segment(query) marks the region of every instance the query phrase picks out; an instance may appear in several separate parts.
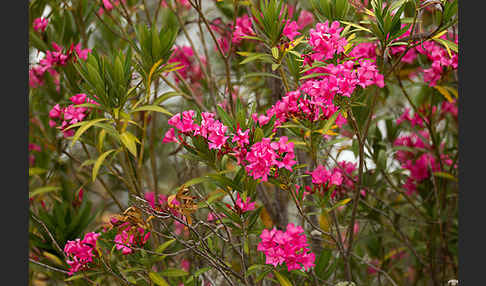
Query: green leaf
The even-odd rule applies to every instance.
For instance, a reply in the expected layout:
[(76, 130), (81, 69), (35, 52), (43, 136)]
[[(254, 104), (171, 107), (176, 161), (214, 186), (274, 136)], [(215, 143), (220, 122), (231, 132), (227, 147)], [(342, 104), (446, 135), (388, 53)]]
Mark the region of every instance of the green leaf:
[(29, 198), (31, 198), (37, 195), (38, 195), (50, 192), (55, 191), (61, 190), (61, 187), (57, 186), (46, 186), (44, 187), (36, 188), (36, 189), (29, 193)]
[(180, 277), (188, 275), (189, 273), (181, 269), (171, 268), (167, 268), (169, 269), (163, 270), (164, 271), (160, 272), (160, 275), (168, 277)]
[(191, 283), (194, 279), (195, 278), (211, 269), (210, 267), (205, 267), (203, 268), (202, 268), (198, 270), (192, 275), (184, 282), (185, 285)]
[(272, 55), (275, 59), (277, 59), (279, 58), (279, 51), (277, 47), (274, 47), (271, 49)]
[(163, 253), (163, 251), (169, 247), (169, 246), (177, 240), (173, 239), (170, 239), (172, 240), (169, 240), (160, 245), (156, 250), (157, 253)]
[(448, 179), (454, 181), (456, 181), (457, 183), (458, 179), (456, 177), (448, 173), (444, 172), (433, 172), (433, 174), (434, 176), (443, 178)]
[[(97, 119), (96, 119), (89, 121), (82, 122), (82, 125), (80, 125), (81, 127), (77, 130), (72, 139), (72, 141), (70, 145), (71, 148), (78, 139), (79, 141), (80, 136), (91, 127), (95, 124), (104, 121), (108, 119), (104, 118), (99, 118)], [(65, 129), (66, 131), (76, 125), (74, 124)]]
[(371, 33), (372, 33), (372, 31), (357, 24), (349, 22), (343, 21), (339, 21), (342, 23), (353, 27), (358, 29), (359, 30), (365, 31)]
[(146, 106), (141, 106), (131, 110), (131, 113), (135, 112), (144, 111), (153, 111), (163, 113), (170, 116), (173, 116), (173, 114), (164, 108), (160, 106), (156, 105), (144, 105)]
[(316, 77), (327, 75), (330, 75), (327, 73), (311, 73), (313, 74), (306, 75), (299, 78), (299, 80), (303, 80)]
[(269, 267), (268, 265), (262, 264), (255, 264), (248, 267), (248, 268), (245, 274), (245, 276), (248, 276), (254, 272), (260, 269), (264, 269)]
[(279, 281), (280, 285), (285, 286), (293, 286), (293, 284), (289, 281), (287, 277), (280, 273), (276, 271), (273, 271), (274, 274), (278, 281)]
[(94, 182), (96, 179), (97, 175), (102, 163), (103, 163), (107, 156), (116, 151), (115, 149), (112, 149), (105, 152), (98, 157), (93, 167), (92, 174), (92, 181)]
[(154, 272), (150, 272), (149, 274), (149, 278), (156, 284), (160, 286), (170, 286), (165, 280), (164, 278), (159, 275), (159, 274)]
[(321, 279), (322, 277), (322, 276), (325, 272), (326, 269), (329, 264), (330, 259), (333, 251), (324, 249), (321, 253), (317, 259), (315, 268), (315, 272)]
[(260, 128), (258, 127), (255, 129), (254, 142), (258, 142), (261, 141), (264, 136), (263, 130)]
[(67, 282), (79, 279), (86, 277), (92, 276), (104, 273), (102, 272), (94, 272), (88, 273), (82, 272), (84, 273), (74, 275), (70, 277), (65, 279), (64, 281)]
[(119, 135), (121, 141), (129, 151), (134, 157), (137, 157), (137, 153), (136, 142), (137, 138), (134, 135), (127, 131), (126, 131)]
[(225, 125), (229, 128), (231, 132), (234, 132), (234, 126), (232, 118), (228, 115), (224, 109), (223, 109), (218, 105), (216, 106), (218, 115), (220, 116), (223, 123)]
[(319, 130), (313, 131), (315, 132), (323, 134), (327, 134), (326, 133), (331, 127), (334, 123), (337, 117), (340, 113), (340, 111), (337, 111), (328, 119), (327, 120), (323, 127)]
[(47, 172), (47, 170), (45, 169), (40, 168), (36, 167), (31, 167), (33, 168), (29, 168), (29, 176), (39, 175)]

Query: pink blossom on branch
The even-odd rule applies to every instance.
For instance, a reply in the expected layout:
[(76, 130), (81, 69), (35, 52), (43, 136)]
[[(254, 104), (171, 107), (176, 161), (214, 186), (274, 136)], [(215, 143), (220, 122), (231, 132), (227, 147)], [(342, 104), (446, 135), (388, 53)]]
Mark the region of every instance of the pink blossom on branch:
[(93, 262), (93, 258), (97, 256), (95, 249), (97, 240), (100, 235), (99, 233), (90, 232), (84, 236), (83, 240), (77, 239), (73, 241), (67, 241), (67, 242), (64, 248), (64, 251), (68, 258), (66, 262), (70, 267), (69, 271), (69, 275), (73, 275), (74, 273), (79, 271), (85, 269), (89, 263)]
[(274, 228), (273, 230), (264, 229), (260, 236), (261, 240), (257, 246), (257, 250), (263, 252), (266, 256), (266, 263), (276, 267), (285, 263), (287, 267), (288, 271), (305, 269), (306, 271), (315, 266), (315, 255), (311, 252), (305, 236), (303, 228), (292, 223), (287, 225), (287, 228), (285, 232)]
[(33, 23), (33, 27), (35, 31), (39, 32), (45, 32), (47, 26), (49, 21), (48, 19), (40, 17), (41, 18), (38, 18), (34, 19)]
[(246, 201), (242, 200), (239, 193), (237, 193), (237, 196), (235, 208), (236, 208), (238, 212), (244, 213), (255, 209), (255, 202), (250, 202), (251, 198), (249, 197), (245, 200)]

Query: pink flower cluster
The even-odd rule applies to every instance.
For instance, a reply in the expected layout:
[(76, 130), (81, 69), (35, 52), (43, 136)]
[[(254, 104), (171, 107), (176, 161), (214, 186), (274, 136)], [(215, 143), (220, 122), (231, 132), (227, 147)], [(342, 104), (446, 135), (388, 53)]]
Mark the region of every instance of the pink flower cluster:
[[(356, 46), (349, 55), (356, 58), (355, 61), (349, 60), (335, 64), (331, 63), (324, 67), (319, 67), (309, 70), (306, 74), (321, 73), (325, 75), (310, 79), (302, 83), (298, 90), (290, 92), (266, 111), (266, 115), (253, 115), (254, 120), (258, 121), (261, 126), (266, 124), (272, 116), (276, 117), (275, 128), (293, 116), (299, 118), (308, 120), (312, 122), (328, 118), (338, 111), (338, 107), (333, 104), (335, 95), (350, 97), (358, 85), (364, 89), (371, 85), (384, 86), (384, 77), (379, 72), (374, 62), (376, 55), (374, 44), (367, 43)], [(304, 55), (304, 62), (311, 66), (314, 61), (326, 61), (337, 55), (344, 56), (344, 47), (348, 42), (340, 36), (341, 29), (338, 22), (333, 22), (329, 28), (328, 22), (316, 24), (316, 29), (309, 30), (311, 34), (309, 43), (313, 50), (312, 54)], [(340, 113), (336, 120), (336, 124), (340, 127), (347, 121)]]
[(243, 36), (255, 36), (255, 33), (252, 27), (252, 23), (248, 15), (244, 15), (236, 19), (236, 24), (233, 30), (233, 36), (232, 40), (233, 44), (239, 44), (243, 40)]
[(56, 127), (62, 131), (65, 138), (70, 137), (74, 135), (74, 129), (65, 130), (70, 126), (77, 123), (82, 122), (89, 113), (91, 109), (86, 107), (75, 107), (75, 105), (84, 104), (82, 103), (99, 104), (91, 99), (85, 94), (76, 94), (70, 98), (72, 104), (62, 109), (58, 103), (50, 110), (49, 115), (50, 119), (49, 124), (52, 127)]
[(414, 113), (414, 116), (410, 115), (410, 108), (405, 108), (405, 109), (402, 115), (396, 121), (397, 125), (400, 125), (402, 122), (409, 121), (412, 127), (416, 126), (423, 127), (424, 127), (424, 122), (422, 118), (419, 113)]
[(93, 259), (96, 255), (95, 249), (97, 240), (100, 235), (99, 233), (90, 232), (86, 234), (81, 241), (78, 237), (76, 240), (67, 242), (64, 248), (64, 251), (69, 258), (66, 261), (70, 267), (69, 271), (69, 275), (73, 275), (74, 273), (79, 271), (86, 267), (88, 263), (93, 262)]
[(376, 51), (377, 47), (375, 43), (369, 42), (363, 42), (365, 43), (360, 43), (355, 46), (349, 53), (348, 55), (353, 58), (373, 59), (376, 60)]
[(43, 18), (42, 17), (34, 19), (33, 24), (33, 29), (38, 32), (45, 32), (46, 29), (49, 21), (47, 18)]
[[(422, 43), (414, 48), (409, 49), (406, 54), (402, 57), (401, 61), (410, 64), (417, 58), (418, 53), (425, 55), (432, 63), (430, 67), (422, 70), (424, 75), (424, 81), (428, 83), (431, 86), (435, 86), (442, 76), (444, 72), (444, 69), (450, 68), (457, 69), (458, 65), (458, 54), (452, 51), (450, 56), (445, 47), (432, 40), (430, 40)], [(407, 50), (407, 45), (391, 46), (390, 51), (392, 55), (400, 55)], [(410, 36), (411, 32), (411, 26), (403, 35), (397, 38), (397, 41)], [(445, 34), (439, 38), (444, 40), (448, 40)], [(457, 44), (458, 42), (457, 38), (453, 41)], [(403, 23), (402, 28), (406, 25)]]
[(335, 54), (340, 54), (344, 52), (344, 47), (348, 44), (346, 39), (340, 36), (341, 31), (345, 28), (340, 27), (339, 22), (335, 21), (329, 26), (329, 22), (327, 21), (323, 23), (317, 23), (315, 29), (310, 29), (309, 33), (310, 37), (309, 40), (309, 44), (313, 49), (313, 53), (309, 57), (314, 61), (324, 61), (333, 58)]
[[(73, 54), (74, 52), (80, 59), (86, 60), (87, 56), (91, 49), (82, 49), (80, 42), (76, 45), (71, 45), (70, 49), (65, 53), (62, 52), (63, 48), (55, 43), (53, 41), (52, 45), (54, 50), (52, 51), (47, 50), (44, 58), (40, 60), (39, 64), (32, 67), (29, 71), (29, 85), (34, 88), (44, 85), (44, 76), (47, 71), (54, 79), (55, 84), (59, 85), (59, 75), (55, 68), (57, 67), (66, 65), (70, 59), (76, 60)], [(58, 87), (59, 92), (59, 86)]]
[[(287, 37), (291, 41), (293, 41), (295, 37), (302, 33), (298, 32), (302, 30), (314, 21), (314, 18), (312, 13), (306, 10), (300, 11), (297, 21), (291, 20), (294, 14), (295, 8), (293, 5), (287, 5), (288, 15), (288, 19), (285, 24), (283, 31), (283, 35)], [(282, 12), (281, 15), (282, 17)]]
[[(149, 202), (150, 206), (154, 209), (158, 208), (157, 207), (155, 199), (155, 192), (146, 192), (145, 195), (145, 199)], [(158, 197), (158, 205), (159, 203), (160, 207), (165, 208), (167, 205), (167, 201), (168, 197), (163, 194), (159, 194)]]
[(310, 173), (312, 177), (312, 183), (316, 185), (329, 187), (332, 185), (338, 186), (342, 184), (343, 178), (343, 177), (340, 171), (335, 169), (332, 172), (328, 170), (323, 166), (319, 165)]
[(119, 229), (121, 232), (116, 235), (114, 240), (115, 242), (115, 246), (117, 250), (121, 250), (123, 255), (131, 254), (133, 251), (132, 247), (137, 247), (143, 246), (147, 242), (149, 238), (151, 233), (146, 231), (142, 228), (137, 227), (135, 232), (127, 223), (122, 225)]
[[(335, 197), (337, 195), (342, 196), (347, 193), (348, 190), (352, 190), (354, 187), (354, 180), (356, 180), (356, 176), (352, 174), (356, 168), (356, 164), (351, 162), (341, 161), (331, 170), (326, 169), (324, 166), (320, 165), (315, 169), (309, 173), (312, 177), (312, 182), (315, 188), (314, 191), (319, 191), (323, 192), (328, 190), (332, 187), (334, 187), (333, 194), (332, 192), (331, 197)], [(361, 189), (361, 195), (365, 195), (365, 191)]]
[[(181, 68), (176, 71), (186, 80), (189, 80), (191, 84), (199, 82), (202, 77), (202, 72), (201, 67), (196, 61), (193, 49), (189, 46), (184, 46), (180, 47), (176, 46), (172, 55), (168, 62), (173, 63), (178, 62)], [(206, 62), (205, 57), (201, 57), (201, 61), (204, 65)], [(180, 82), (178, 78), (175, 78), (176, 82)]]
[[(270, 175), (273, 169), (282, 168), (292, 171), (292, 166), (296, 164), (293, 142), (288, 142), (288, 138), (286, 136), (282, 136), (278, 142), (272, 142), (270, 138), (262, 138), (262, 140), (253, 144), (245, 156), (245, 161), (241, 161), (242, 165), (244, 165), (247, 173), (255, 179), (261, 178), (263, 182), (268, 180), (268, 175)], [(277, 175), (277, 171), (275, 171), (275, 175)]]
[(181, 136), (182, 135), (194, 136), (199, 135), (208, 140), (209, 149), (220, 149), (226, 142), (229, 136), (225, 136), (228, 128), (219, 121), (215, 119), (215, 114), (208, 112), (201, 112), (202, 119), (200, 125), (196, 124), (194, 121), (195, 111), (189, 110), (175, 115), (168, 121), (169, 125), (174, 126), (177, 130), (178, 135), (176, 138), (175, 129), (171, 128), (166, 134), (162, 142), (164, 143), (173, 142), (179, 143), (184, 141)]
[(285, 27), (284, 25), (283, 33), (288, 39), (292, 41), (297, 36), (302, 33), (298, 32), (298, 31), (300, 28), (296, 21), (293, 21), (287, 20)]
[(266, 263), (275, 266), (275, 267), (284, 263), (286, 264), (288, 271), (297, 270), (304, 268), (306, 271), (315, 266), (315, 255), (311, 252), (305, 236), (303, 228), (299, 226), (295, 226), (292, 223), (287, 225), (286, 232), (275, 229), (270, 230), (264, 229), (260, 236), (261, 240), (257, 247), (257, 250), (263, 252), (266, 256)]
[[(452, 51), (451, 52), (452, 57), (449, 56), (449, 54), (445, 48), (437, 43), (432, 41), (427, 41), (420, 45), (416, 47), (418, 52), (427, 56), (432, 63), (430, 68), (423, 70), (424, 76), (424, 81), (429, 83), (430, 86), (435, 86), (442, 76), (444, 72), (444, 69), (450, 68), (454, 69), (458, 69), (458, 54)], [(440, 38), (446, 39), (445, 34)], [(457, 38), (455, 42), (457, 45)]]
[(235, 208), (239, 213), (244, 213), (255, 209), (255, 202), (250, 202), (251, 198), (249, 197), (245, 200), (246, 201), (242, 200), (239, 193), (237, 193), (237, 196)]
[[(417, 149), (421, 151), (419, 155), (415, 155), (414, 152), (403, 150), (399, 150), (395, 153), (395, 157), (400, 163), (402, 168), (408, 170), (410, 174), (406, 182), (403, 186), (405, 189), (407, 194), (410, 195), (417, 192), (417, 186), (423, 181), (431, 176), (431, 172), (436, 172), (441, 171), (440, 164), (436, 157), (433, 154), (432, 146), (429, 144), (430, 136), (427, 130), (420, 130), (416, 133), (413, 133), (409, 135), (403, 135), (397, 138), (394, 143), (394, 146), (403, 146)], [(445, 154), (441, 154), (440, 159), (442, 163), (450, 166), (454, 162)]]
[[(203, 95), (200, 91), (201, 87), (201, 83), (200, 82), (203, 77), (202, 67), (197, 60), (194, 53), (193, 49), (189, 46), (183, 46), (181, 47), (175, 46), (174, 51), (171, 57), (168, 62), (171, 63), (180, 63), (176, 66), (180, 68), (174, 71), (173, 70), (175, 82), (178, 83), (182, 80), (176, 75), (180, 75), (190, 86), (190, 87), (197, 96), (196, 99), (198, 99)], [(203, 65), (206, 65), (206, 58), (201, 55), (200, 60)]]
[[(401, 62), (404, 62), (410, 64), (417, 58), (417, 54), (416, 49), (412, 48), (408, 50), (406, 54), (402, 57)], [(390, 53), (393, 55), (400, 55), (407, 50), (407, 45), (400, 45), (398, 46), (394, 46), (390, 47)], [(410, 37), (411, 33), (412, 26), (410, 25), (409, 29), (402, 35), (396, 39), (397, 42), (404, 38)], [(402, 24), (401, 28), (405, 28), (406, 24)]]
[(246, 171), (255, 179), (263, 178), (261, 179), (266, 182), (272, 171), (278, 168), (285, 168), (291, 171), (292, 166), (296, 164), (294, 151), (292, 142), (288, 142), (288, 138), (284, 136), (277, 141), (272, 142), (271, 138), (263, 138), (261, 141), (249, 146), (249, 129), (244, 131), (237, 125), (236, 134), (227, 134), (228, 127), (216, 119), (214, 113), (206, 112), (201, 112), (201, 121), (198, 125), (194, 119), (196, 113), (192, 110), (188, 110), (175, 115), (167, 121), (170, 125), (175, 127), (168, 130), (163, 139), (162, 143), (175, 142), (181, 144), (187, 144), (184, 139), (183, 135), (188, 136), (200, 136), (206, 139), (210, 149), (216, 149), (225, 154), (228, 153), (234, 156), (237, 160), (237, 164), (245, 166)]

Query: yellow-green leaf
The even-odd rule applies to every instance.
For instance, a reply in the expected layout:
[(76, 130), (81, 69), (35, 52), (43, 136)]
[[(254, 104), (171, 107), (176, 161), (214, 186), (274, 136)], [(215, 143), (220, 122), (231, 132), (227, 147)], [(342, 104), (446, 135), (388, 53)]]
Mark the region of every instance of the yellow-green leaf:
[(341, 206), (345, 205), (351, 201), (351, 198), (347, 198), (345, 199), (340, 201), (334, 206)]
[(275, 59), (278, 59), (279, 55), (279, 51), (277, 47), (274, 47), (271, 49), (272, 55)]
[(97, 149), (100, 153), (101, 152), (104, 142), (104, 140), (106, 136), (106, 130), (104, 129), (102, 129), (98, 134)]
[(168, 277), (179, 277), (188, 275), (189, 273), (181, 269), (171, 268), (167, 268), (169, 269), (166, 269), (161, 272), (160, 271), (160, 275)]
[(116, 151), (115, 149), (112, 149), (105, 152), (98, 157), (94, 165), (92, 172), (92, 181), (94, 182), (97, 176), (97, 175), (102, 163), (103, 163), (107, 156)]
[(441, 86), (434, 86), (434, 88), (440, 92), (449, 102), (453, 102), (453, 99), (450, 94), (448, 90), (445, 88)]
[(156, 284), (160, 286), (170, 286), (165, 280), (164, 278), (159, 275), (159, 274), (154, 272), (150, 272), (149, 274), (149, 278)]
[(43, 252), (43, 255), (47, 258), (54, 263), (59, 265), (64, 266), (63, 262), (59, 259), (59, 257), (55, 255), (48, 252)]
[(367, 32), (372, 33), (372, 31), (357, 24), (349, 22), (343, 21), (339, 21), (342, 23), (353, 27), (359, 29), (357, 30), (362, 30)]
[[(71, 141), (70, 147), (72, 147), (77, 140), (79, 140), (80, 136), (91, 127), (95, 124), (107, 120), (106, 118), (100, 118), (89, 121), (83, 122), (83, 125), (77, 130), (72, 139), (72, 143)], [(71, 126), (66, 129), (66, 130), (69, 129), (75, 125), (71, 125)]]
[(148, 111), (153, 111), (163, 113), (170, 116), (173, 116), (173, 114), (164, 108), (160, 106), (156, 105), (144, 105), (146, 106), (141, 106), (134, 109), (131, 112)]
[(134, 135), (127, 131), (126, 131), (121, 134), (120, 135), (120, 139), (121, 141), (124, 145), (134, 157), (138, 157), (137, 156), (136, 137)]
[(29, 176), (37, 175), (42, 174), (48, 171), (45, 169), (40, 168), (36, 167), (31, 167), (33, 168), (29, 168)]
[(281, 286), (293, 286), (293, 285), (288, 279), (288, 278), (276, 271), (273, 271), (275, 276), (279, 282)]
[(152, 66), (148, 76), (146, 90), (147, 88), (147, 95), (151, 94), (150, 93), (151, 80), (153, 75), (156, 70), (162, 63), (163, 59), (161, 59), (158, 61)]
[(54, 191), (57, 191), (61, 189), (61, 187), (57, 186), (45, 186), (43, 187), (37, 188), (31, 192), (29, 194), (29, 198), (31, 198), (37, 195), (38, 195)]
[(456, 181), (458, 181), (456, 177), (448, 173), (444, 172), (434, 172), (433, 175), (439, 177), (440, 177), (451, 180)]
[(169, 247), (169, 246), (177, 240), (173, 239), (170, 239), (172, 240), (169, 240), (160, 245), (156, 250), (157, 253), (163, 253), (163, 251)]

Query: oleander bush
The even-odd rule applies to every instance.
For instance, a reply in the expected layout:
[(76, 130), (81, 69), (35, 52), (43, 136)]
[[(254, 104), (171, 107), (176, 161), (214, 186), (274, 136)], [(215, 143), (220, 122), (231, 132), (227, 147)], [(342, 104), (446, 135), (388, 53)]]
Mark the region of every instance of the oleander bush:
[(450, 279), (458, 279), (458, 179), (458, 33), (457, 0), (139, 0), (30, 0), (29, 5), (29, 282), (33, 285), (443, 285)]

